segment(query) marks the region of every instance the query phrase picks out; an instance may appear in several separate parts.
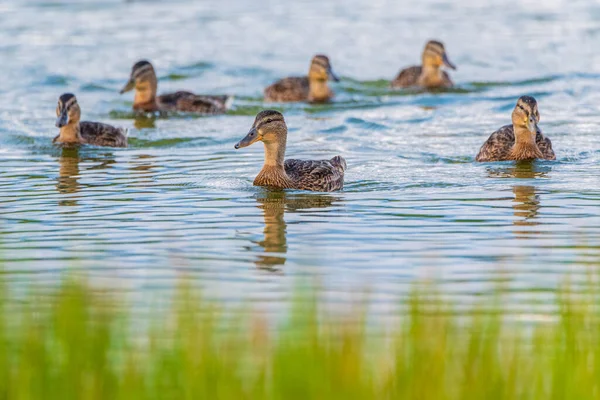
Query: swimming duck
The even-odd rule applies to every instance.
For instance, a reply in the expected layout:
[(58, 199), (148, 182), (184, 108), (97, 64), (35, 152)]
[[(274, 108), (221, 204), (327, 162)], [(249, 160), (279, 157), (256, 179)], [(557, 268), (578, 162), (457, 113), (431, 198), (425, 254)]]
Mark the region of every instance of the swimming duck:
[(512, 125), (507, 125), (494, 132), (488, 139), (481, 148), (475, 160), (481, 162), (496, 161), (541, 159), (552, 160), (556, 159), (550, 139), (544, 136), (537, 125), (539, 121), (540, 117), (536, 100), (530, 96), (522, 96), (518, 100), (516, 105), (512, 113)]
[(190, 92), (183, 91), (157, 96), (157, 79), (155, 71), (151, 63), (145, 60), (141, 60), (133, 65), (129, 81), (120, 92), (121, 94), (135, 89), (135, 93), (133, 109), (141, 112), (172, 111), (190, 112), (204, 114), (217, 114), (224, 113), (227, 109), (230, 96), (222, 95), (196, 95)]
[(57, 143), (65, 145), (83, 144), (87, 144), (99, 146), (122, 147), (127, 147), (127, 143), (126, 130), (109, 125), (97, 122), (80, 121), (81, 111), (76, 98), (72, 93), (65, 93), (59, 97), (58, 104), (56, 111), (57, 116), (56, 127), (60, 128), (60, 134), (54, 138), (53, 143)]
[(448, 73), (440, 68), (445, 65), (445, 66), (454, 70), (456, 69), (455, 65), (451, 63), (448, 57), (443, 44), (439, 41), (431, 40), (425, 46), (422, 56), (422, 66), (414, 66), (401, 70), (397, 77), (391, 83), (392, 88), (420, 87), (425, 89), (448, 88), (452, 87), (453, 83)]
[(262, 169), (254, 181), (254, 185), (283, 189), (287, 188), (314, 191), (331, 191), (343, 189), (344, 173), (346, 166), (346, 161), (340, 155), (328, 160), (303, 160), (289, 159), (284, 161), (287, 137), (287, 127), (282, 114), (271, 109), (259, 112), (250, 131), (242, 140), (235, 145), (235, 149), (246, 147), (258, 141), (263, 141), (265, 152), (265, 162)]
[(339, 78), (334, 74), (328, 57), (324, 55), (317, 55), (312, 58), (308, 76), (302, 77), (290, 77), (282, 79), (264, 89), (264, 99), (268, 102), (294, 102), (307, 101), (313, 103), (321, 103), (330, 101), (333, 98), (334, 94), (327, 84), (328, 79), (339, 81)]

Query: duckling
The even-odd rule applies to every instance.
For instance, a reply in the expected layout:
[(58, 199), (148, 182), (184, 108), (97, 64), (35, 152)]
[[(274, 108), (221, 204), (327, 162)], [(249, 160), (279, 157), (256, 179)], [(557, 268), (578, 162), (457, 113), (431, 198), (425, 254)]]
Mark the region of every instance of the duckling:
[(127, 147), (127, 132), (122, 128), (118, 128), (105, 124), (96, 122), (80, 121), (81, 111), (76, 98), (72, 93), (65, 93), (59, 97), (56, 112), (57, 116), (56, 127), (60, 128), (60, 134), (54, 138), (53, 143), (57, 143), (65, 145), (83, 144), (87, 144), (99, 146), (122, 147)]
[(333, 71), (328, 57), (324, 55), (317, 55), (313, 57), (309, 70), (308, 76), (304, 77), (290, 77), (282, 79), (264, 89), (264, 99), (268, 102), (295, 102), (306, 101), (312, 103), (322, 103), (330, 101), (333, 98), (334, 94), (327, 84), (327, 80), (330, 79), (337, 82), (339, 79)]
[(449, 88), (453, 86), (453, 82), (450, 78), (449, 74), (441, 69), (443, 65), (456, 71), (456, 66), (449, 60), (443, 44), (439, 41), (431, 40), (425, 46), (422, 56), (422, 66), (414, 66), (401, 70), (397, 77), (391, 83), (392, 88), (420, 87), (426, 89)]
[(287, 127), (283, 115), (275, 110), (265, 110), (258, 113), (249, 133), (239, 142), (235, 146), (236, 150), (245, 147), (262, 140), (265, 150), (265, 162), (262, 169), (254, 181), (254, 186), (264, 186), (282, 189), (296, 189), (314, 191), (331, 191), (343, 189), (346, 161), (340, 155), (328, 160), (303, 160), (289, 159), (284, 161), (287, 137)]
[(141, 60), (133, 65), (129, 80), (119, 93), (121, 94), (135, 89), (135, 94), (133, 108), (135, 111), (146, 112), (152, 112), (161, 111), (172, 112), (176, 111), (197, 113), (202, 114), (219, 114), (223, 113), (227, 110), (229, 101), (231, 100), (230, 96), (224, 95), (196, 95), (190, 92), (182, 91), (157, 96), (157, 79), (155, 71), (151, 63), (145, 60)]
[(481, 162), (515, 160), (527, 160), (538, 159), (555, 160), (556, 158), (550, 139), (544, 136), (537, 125), (540, 119), (540, 115), (538, 109), (537, 102), (532, 96), (522, 96), (518, 100), (516, 105), (512, 113), (512, 125), (507, 125), (494, 132), (488, 139), (481, 148), (475, 160)]

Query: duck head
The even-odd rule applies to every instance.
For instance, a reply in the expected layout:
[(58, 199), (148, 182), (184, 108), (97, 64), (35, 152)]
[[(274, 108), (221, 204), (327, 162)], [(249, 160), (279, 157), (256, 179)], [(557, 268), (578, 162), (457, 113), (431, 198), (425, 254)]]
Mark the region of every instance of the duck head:
[(537, 101), (532, 96), (521, 96), (518, 100), (516, 105), (512, 113), (512, 121), (515, 128), (522, 128), (520, 129), (515, 129), (515, 135), (519, 131), (527, 130), (533, 137), (534, 142), (537, 132), (537, 125), (540, 119), (540, 115), (538, 110)]
[(128, 92), (135, 89), (136, 93), (136, 101), (141, 103), (151, 101), (156, 94), (157, 86), (157, 80), (155, 71), (151, 63), (146, 60), (141, 60), (134, 64), (131, 71), (129, 79), (125, 86), (121, 89), (120, 94)]
[(454, 70), (456, 70), (456, 67), (449, 59), (444, 46), (442, 42), (434, 40), (430, 40), (432, 41), (427, 42), (422, 55), (422, 60), (423, 66), (438, 68), (445, 66)]
[(257, 115), (251, 129), (246, 136), (235, 145), (235, 149), (238, 149), (249, 146), (258, 141), (261, 141), (267, 145), (269, 144), (285, 142), (287, 135), (287, 127), (283, 116), (280, 112), (273, 110), (264, 110)]
[(326, 81), (327, 80), (339, 81), (339, 79), (335, 73), (334, 74), (329, 58), (325, 55), (319, 54), (315, 55), (311, 61), (308, 77), (312, 80)]
[(75, 124), (79, 122), (80, 118), (81, 111), (76, 99), (75, 95), (69, 93), (65, 93), (59, 97), (56, 112), (57, 118), (56, 123), (56, 127), (61, 128), (66, 126), (69, 124)]

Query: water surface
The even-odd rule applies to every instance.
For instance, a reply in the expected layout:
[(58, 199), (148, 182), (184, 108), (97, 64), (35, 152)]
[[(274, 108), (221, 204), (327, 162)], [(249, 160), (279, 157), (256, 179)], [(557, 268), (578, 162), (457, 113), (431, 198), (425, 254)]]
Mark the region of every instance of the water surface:
[[(353, 0), (338, 3), (269, 1), (262, 5), (234, 0), (221, 3), (127, 1), (5, 1), (0, 6), (0, 231), (3, 264), (14, 281), (56, 281), (61, 271), (77, 269), (119, 287), (151, 292), (170, 287), (177, 276), (193, 275), (212, 295), (230, 300), (246, 296), (267, 301), (287, 298), (295, 276), (317, 274), (332, 298), (342, 298), (368, 286), (382, 302), (404, 292), (415, 276), (436, 276), (458, 294), (486, 292), (492, 283), (510, 276), (515, 291), (551, 290), (565, 271), (582, 274), (600, 259), (600, 135), (600, 57), (596, 49), (600, 34), (600, 6), (590, 1), (511, 2), (425, 1), (400, 6), (397, 2)], [(328, 106), (282, 105), (289, 128), (288, 156), (296, 158), (328, 158), (341, 153), (349, 162), (345, 190), (337, 193), (271, 192), (251, 186), (264, 154), (260, 145), (237, 151), (232, 147), (249, 130), (256, 112), (263, 108), (262, 88), (282, 76), (304, 74), (313, 53), (326, 52), (343, 81), (335, 85), (336, 101)], [(216, 117), (132, 118), (132, 94), (118, 96), (133, 63), (142, 57), (152, 61), (159, 74), (159, 92), (184, 89), (202, 93), (228, 93), (237, 95), (230, 114)], [(538, 98), (542, 129), (553, 140), (557, 162), (475, 164), (474, 155), (491, 132), (508, 122), (517, 98), (525, 93)], [(53, 147), (55, 102), (62, 92), (76, 92), (85, 118), (129, 127), (129, 149), (87, 148), (64, 150)], [(387, 90), (387, 83), (402, 67), (418, 62), (423, 43), (432, 37), (442, 39), (458, 70), (451, 73), (459, 88), (445, 93), (400, 93)]]

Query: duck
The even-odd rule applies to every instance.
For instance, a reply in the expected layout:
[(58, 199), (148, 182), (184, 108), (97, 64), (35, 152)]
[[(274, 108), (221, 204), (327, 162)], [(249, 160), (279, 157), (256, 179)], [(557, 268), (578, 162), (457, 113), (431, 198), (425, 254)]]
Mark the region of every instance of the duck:
[(300, 77), (288, 77), (280, 80), (267, 87), (264, 91), (264, 100), (267, 102), (297, 102), (324, 103), (328, 102), (334, 97), (334, 93), (329, 87), (327, 81), (332, 80), (337, 82), (340, 80), (333, 71), (329, 58), (325, 55), (321, 54), (317, 54), (312, 58), (308, 74), (308, 76)]
[(329, 160), (305, 160), (291, 159), (285, 160), (285, 154), (287, 138), (287, 126), (283, 116), (280, 112), (273, 110), (263, 110), (257, 114), (251, 129), (246, 136), (235, 145), (235, 149), (247, 147), (258, 141), (262, 141), (265, 149), (265, 161), (261, 170), (254, 180), (253, 185), (281, 189), (292, 189), (327, 192), (343, 189), (345, 171), (347, 166), (344, 158), (338, 155)]
[(56, 127), (60, 129), (59, 135), (53, 139), (53, 143), (63, 145), (81, 145), (86, 144), (98, 146), (117, 147), (127, 147), (127, 130), (98, 122), (80, 121), (81, 115), (81, 111), (75, 95), (71, 93), (64, 93), (59, 97), (56, 112), (57, 118), (56, 123)]
[(555, 160), (556, 158), (550, 139), (544, 136), (541, 130), (538, 126), (540, 116), (536, 99), (530, 96), (520, 96), (512, 113), (512, 124), (504, 126), (492, 134), (483, 145), (476, 157), (476, 161), (480, 162), (503, 161), (513, 160), (515, 161), (541, 159), (548, 160)]
[(131, 71), (129, 80), (121, 90), (120, 95), (135, 89), (135, 94), (133, 106), (134, 111), (141, 112), (174, 112), (178, 111), (210, 115), (225, 113), (232, 98), (227, 95), (199, 95), (186, 91), (181, 91), (157, 96), (157, 86), (158, 80), (153, 66), (148, 60), (140, 60), (134, 64)]
[(426, 89), (440, 89), (453, 87), (454, 85), (448, 73), (441, 68), (444, 66), (456, 71), (456, 66), (450, 61), (447, 54), (443, 43), (437, 40), (429, 40), (426, 44), (422, 54), (422, 65), (418, 66), (414, 66), (403, 69), (391, 83), (391, 88), (399, 88), (416, 87)]

